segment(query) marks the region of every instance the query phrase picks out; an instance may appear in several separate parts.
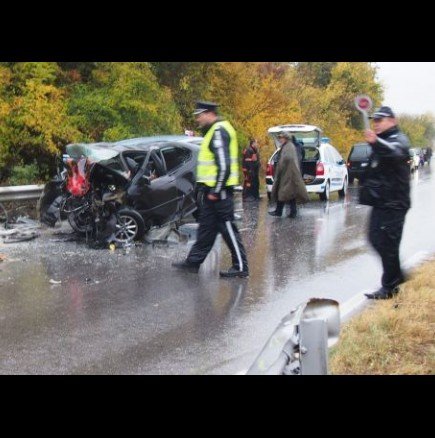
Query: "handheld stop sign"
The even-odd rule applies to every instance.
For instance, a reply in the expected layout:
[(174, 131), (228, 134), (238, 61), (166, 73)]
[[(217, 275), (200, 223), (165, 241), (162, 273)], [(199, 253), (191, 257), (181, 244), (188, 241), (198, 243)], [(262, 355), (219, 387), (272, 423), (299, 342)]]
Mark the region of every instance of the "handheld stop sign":
[(370, 111), (372, 107), (372, 101), (370, 97), (366, 95), (360, 95), (355, 98), (355, 105), (358, 110), (362, 113), (364, 120), (364, 124), (366, 129), (370, 129), (370, 127), (368, 115), (368, 111)]

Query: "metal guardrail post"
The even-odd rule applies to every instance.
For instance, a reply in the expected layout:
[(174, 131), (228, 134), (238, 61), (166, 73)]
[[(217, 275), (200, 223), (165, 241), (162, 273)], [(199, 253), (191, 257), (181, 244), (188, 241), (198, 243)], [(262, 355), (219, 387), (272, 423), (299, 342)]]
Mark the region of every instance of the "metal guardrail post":
[(336, 300), (313, 298), (301, 304), (284, 317), (246, 374), (263, 375), (293, 375), (328, 374), (328, 349), (338, 341), (340, 326), (339, 304)]
[(324, 375), (328, 374), (328, 354), (327, 331), (327, 327), (325, 321), (318, 319), (303, 319), (300, 324), (300, 353), (301, 375)]
[(4, 187), (0, 187), (0, 202), (37, 199), (41, 196), (45, 185), (27, 185), (25, 186), (18, 186)]

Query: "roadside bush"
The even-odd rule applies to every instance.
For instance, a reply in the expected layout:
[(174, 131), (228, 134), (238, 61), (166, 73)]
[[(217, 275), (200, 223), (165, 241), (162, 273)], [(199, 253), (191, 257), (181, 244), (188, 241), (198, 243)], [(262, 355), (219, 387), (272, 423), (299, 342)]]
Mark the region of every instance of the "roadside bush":
[(28, 165), (19, 166), (14, 166), (11, 170), (11, 175), (8, 180), (8, 185), (14, 186), (17, 185), (25, 185), (34, 184), (38, 181), (39, 177), (39, 173), (38, 166), (36, 162)]

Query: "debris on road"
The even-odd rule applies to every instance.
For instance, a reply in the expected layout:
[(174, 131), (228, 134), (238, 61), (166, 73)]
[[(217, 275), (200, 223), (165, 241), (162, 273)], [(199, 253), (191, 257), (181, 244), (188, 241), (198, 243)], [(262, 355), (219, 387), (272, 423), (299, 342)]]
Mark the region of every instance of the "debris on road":
[(49, 282), (51, 284), (57, 285), (62, 283), (62, 281), (58, 281), (53, 279), (50, 279)]
[(0, 231), (0, 236), (3, 240), (4, 243), (14, 243), (18, 242), (31, 240), (39, 236), (40, 224), (36, 221), (27, 217), (21, 216), (16, 219), (15, 223), (6, 222), (4, 231), (2, 228)]

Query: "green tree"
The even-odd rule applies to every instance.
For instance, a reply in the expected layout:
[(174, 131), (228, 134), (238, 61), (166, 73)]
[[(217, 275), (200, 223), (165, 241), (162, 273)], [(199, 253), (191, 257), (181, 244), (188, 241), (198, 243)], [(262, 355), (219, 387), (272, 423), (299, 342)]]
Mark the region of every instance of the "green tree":
[(401, 114), (397, 117), (399, 126), (408, 136), (413, 147), (431, 147), (435, 137), (435, 120), (434, 116), (430, 114), (416, 115)]
[(5, 73), (3, 79), (2, 93), (8, 108), (1, 123), (1, 150), (0, 165), (3, 169), (3, 176), (8, 176), (13, 165), (31, 165), (36, 159), (42, 173), (46, 173), (48, 169), (53, 163), (53, 155), (60, 151), (63, 146), (79, 135), (66, 111), (65, 93), (55, 85), (60, 71), (56, 63), (42, 62), (31, 62), (27, 63), (11, 63), (5, 80)]
[(181, 115), (183, 126), (190, 129), (195, 128), (194, 120), (192, 114), (196, 100), (205, 98), (203, 97), (209, 94), (210, 82), (213, 76), (219, 68), (219, 63), (213, 62), (204, 63), (198, 62), (153, 62), (152, 66), (158, 80), (161, 85), (167, 87), (171, 90), (173, 98)]
[(148, 63), (130, 62), (118, 62), (106, 63), (96, 63), (96, 68), (92, 72), (92, 78), (87, 83), (79, 82), (71, 87), (71, 98), (69, 102), (69, 113), (77, 118), (79, 128), (89, 141), (114, 141), (131, 137), (182, 132), (181, 119), (169, 89), (159, 85)]
[(296, 71), (299, 77), (303, 79), (306, 83), (310, 83), (313, 87), (326, 88), (329, 84), (332, 77), (332, 69), (336, 66), (337, 62), (298, 62), (293, 64), (295, 65)]
[(322, 128), (326, 136), (330, 137), (333, 144), (339, 149), (342, 154), (346, 155), (353, 143), (361, 140), (363, 125), (362, 117), (355, 107), (354, 102), (355, 97), (360, 94), (369, 94), (376, 105), (382, 101), (382, 88), (376, 79), (376, 67), (370, 63), (340, 62), (338, 63), (306, 63), (302, 66), (297, 65), (295, 80), (291, 91), (299, 103), (302, 112), (304, 123), (317, 125)]

